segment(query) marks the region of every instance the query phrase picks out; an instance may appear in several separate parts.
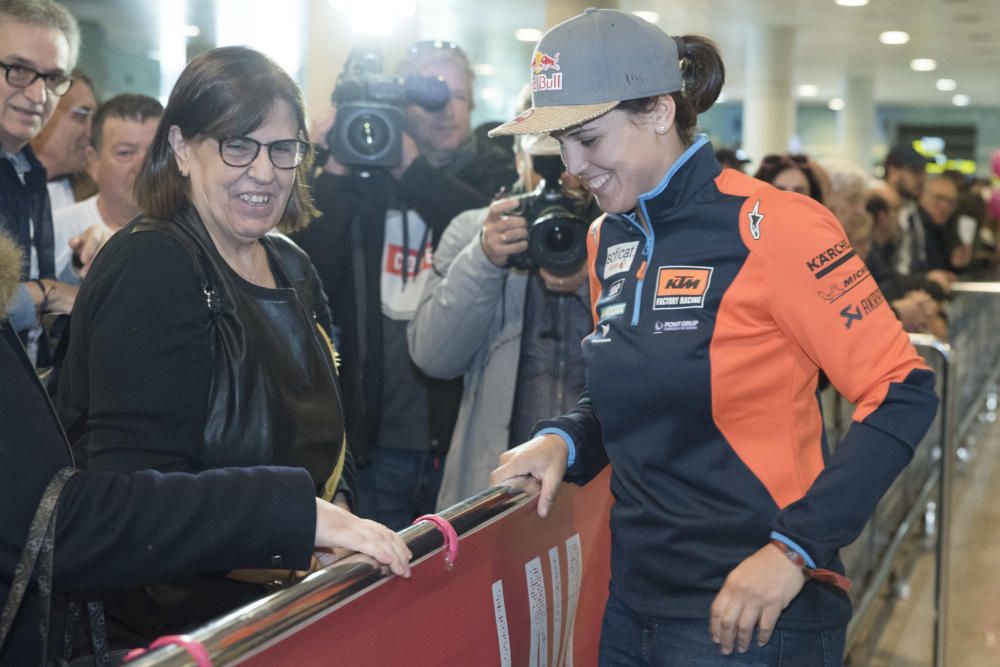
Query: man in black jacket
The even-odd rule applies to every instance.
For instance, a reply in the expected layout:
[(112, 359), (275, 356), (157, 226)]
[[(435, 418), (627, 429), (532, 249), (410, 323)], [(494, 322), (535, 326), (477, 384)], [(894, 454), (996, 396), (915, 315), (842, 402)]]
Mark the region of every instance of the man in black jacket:
[(342, 373), (348, 439), (359, 465), (359, 513), (399, 530), (416, 516), (434, 510), (443, 461), (454, 425), (461, 393), (461, 381), (438, 381), (427, 378), (412, 363), (407, 352), (406, 327), (415, 312), (431, 263), (431, 255), (449, 221), (464, 210), (485, 206), (498, 191), (516, 180), (512, 154), (472, 135), (473, 72), (465, 54), (454, 43), (420, 42), (410, 49), (399, 73), (439, 78), (449, 85), (450, 97), (443, 109), (432, 112), (413, 104), (407, 106), (402, 162), (392, 169), (358, 172), (330, 158), (314, 184), (314, 195), (322, 216), (296, 238), (313, 260), (328, 294), (343, 353)]
[(76, 288), (58, 280), (55, 274), (52, 215), (46, 184), (46, 172), (29, 145), (53, 114), (59, 99), (73, 85), (70, 76), (79, 48), (79, 31), (75, 20), (64, 7), (49, 0), (31, 3), (20, 0), (0, 0), (0, 136), (0, 227), (14, 238), (27, 259), (9, 316), (12, 327), (28, 344), (28, 349), (34, 361), (36, 348), (42, 351), (39, 363), (45, 363), (45, 346), (38, 347), (40, 317), (47, 312), (68, 313), (75, 299)]

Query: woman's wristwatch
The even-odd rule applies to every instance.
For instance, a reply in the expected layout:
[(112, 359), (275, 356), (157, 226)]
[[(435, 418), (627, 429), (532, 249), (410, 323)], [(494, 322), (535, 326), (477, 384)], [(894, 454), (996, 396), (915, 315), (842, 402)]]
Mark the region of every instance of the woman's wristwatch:
[(849, 592), (852, 586), (851, 580), (845, 576), (828, 569), (811, 568), (806, 562), (804, 557), (796, 550), (784, 543), (776, 539), (772, 539), (770, 543), (776, 547), (803, 572), (806, 577), (815, 581), (837, 587), (845, 592)]

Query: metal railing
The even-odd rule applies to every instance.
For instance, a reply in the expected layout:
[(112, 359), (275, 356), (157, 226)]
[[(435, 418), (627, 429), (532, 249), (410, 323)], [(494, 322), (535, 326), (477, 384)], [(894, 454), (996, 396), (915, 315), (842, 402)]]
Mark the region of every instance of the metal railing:
[[(985, 419), (982, 404), (1000, 377), (1000, 349), (993, 331), (1000, 321), (1000, 283), (967, 283), (955, 285), (956, 296), (950, 307), (951, 346), (927, 335), (911, 335), (911, 341), (936, 373), (941, 404), (934, 425), (915, 451), (913, 460), (891, 487), (858, 540), (842, 553), (855, 587), (851, 597), (856, 611), (848, 627), (848, 651), (862, 640), (883, 606), (885, 588), (895, 581), (905, 580), (913, 563), (913, 552), (935, 547), (933, 664), (939, 667), (945, 663), (948, 597), (949, 515), (957, 462), (967, 461), (971, 455), (974, 427)], [(259, 653), (340, 606), (385, 576), (372, 560), (356, 555), (306, 577), (295, 585), (221, 617), (190, 634), (207, 649), (215, 665), (232, 665)], [(461, 536), (494, 517), (532, 500), (534, 494), (497, 486), (441, 512)], [(853, 407), (831, 391), (824, 398), (829, 443), (838, 443), (850, 425)], [(417, 560), (443, 546), (443, 538), (436, 528), (425, 522), (400, 532)], [(139, 667), (188, 665), (191, 661), (182, 649), (172, 646), (156, 650), (128, 664)]]
[[(293, 586), (270, 595), (207, 624), (188, 635), (196, 642), (204, 646), (215, 666), (235, 664), (260, 652), (346, 603), (357, 594), (387, 576), (372, 559), (357, 554), (311, 574)], [(492, 488), (438, 513), (451, 523), (460, 537), (491, 519), (531, 501), (538, 493), (504, 486)], [(413, 554), (413, 563), (443, 546), (445, 538), (433, 524), (422, 522), (399, 532)], [(131, 667), (183, 667), (191, 664), (191, 657), (178, 646), (167, 646), (152, 651), (127, 664)]]
[[(914, 453), (914, 458), (880, 502), (873, 517), (857, 541), (843, 551), (845, 566), (857, 585), (852, 597), (855, 610), (848, 628), (847, 652), (877, 638), (877, 632), (870, 632), (880, 614), (884, 618), (887, 586), (900, 598), (908, 591), (908, 576), (918, 555), (933, 546), (935, 554), (933, 605), (934, 603), (933, 666), (946, 664), (950, 514), (952, 491), (962, 467), (975, 455), (976, 425), (995, 418), (996, 385), (1000, 376), (1000, 347), (995, 329), (1000, 321), (1000, 283), (959, 283), (953, 286), (954, 297), (949, 306), (950, 345), (926, 335), (911, 335), (912, 342), (936, 374), (941, 403), (935, 423)], [(851, 404), (834, 395), (834, 411), (827, 414), (829, 442), (838, 442), (850, 425)]]

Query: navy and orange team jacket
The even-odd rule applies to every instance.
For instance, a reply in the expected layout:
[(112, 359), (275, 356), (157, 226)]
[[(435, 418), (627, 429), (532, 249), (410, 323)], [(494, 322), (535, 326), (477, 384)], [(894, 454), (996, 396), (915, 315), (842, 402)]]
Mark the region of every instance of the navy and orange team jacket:
[[(828, 210), (806, 197), (782, 191), (731, 169), (721, 170), (705, 137), (700, 137), (672, 168), (657, 189), (640, 197), (642, 214), (608, 215), (594, 222), (588, 239), (595, 330), (583, 342), (588, 375), (586, 393), (570, 414), (538, 424), (538, 432), (559, 432), (570, 444), (569, 480), (584, 481), (610, 461), (612, 468), (612, 592), (637, 613), (670, 618), (708, 618), (712, 600), (731, 570), (775, 537), (800, 552), (810, 566), (844, 571), (836, 551), (854, 540), (932, 422), (937, 405), (933, 374), (918, 356), (864, 264), (851, 247), (840, 224)], [(778, 620), (785, 629), (820, 629), (846, 624), (851, 613), (848, 598), (841, 590), (811, 580)], [(821, 368), (841, 394), (857, 406), (849, 433), (831, 457), (825, 441), (816, 381)]]

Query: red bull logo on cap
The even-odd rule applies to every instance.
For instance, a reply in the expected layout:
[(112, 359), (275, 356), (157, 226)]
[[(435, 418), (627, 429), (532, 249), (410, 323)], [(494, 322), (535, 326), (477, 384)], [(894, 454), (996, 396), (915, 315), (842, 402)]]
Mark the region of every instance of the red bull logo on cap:
[[(532, 60), (532, 91), (558, 90), (562, 90), (562, 75), (559, 63), (559, 52), (552, 56), (536, 50)], [(549, 76), (543, 73), (549, 71), (555, 72)]]
[(533, 70), (536, 75), (549, 70), (560, 71), (560, 67), (558, 63), (560, 54), (558, 52), (553, 56), (539, 52), (535, 52), (533, 59)]

